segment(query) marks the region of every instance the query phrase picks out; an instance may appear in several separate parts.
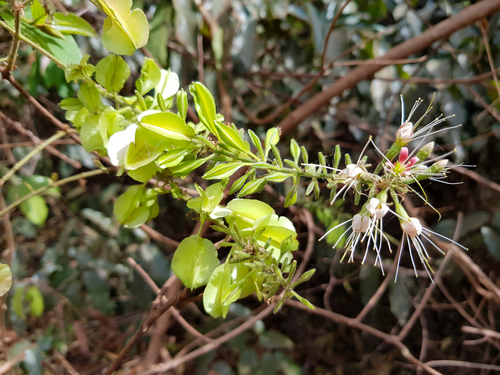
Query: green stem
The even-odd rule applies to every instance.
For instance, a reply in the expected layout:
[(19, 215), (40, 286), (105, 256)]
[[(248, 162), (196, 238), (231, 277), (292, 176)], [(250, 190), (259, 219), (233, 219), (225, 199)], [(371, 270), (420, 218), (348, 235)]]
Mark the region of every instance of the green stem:
[(38, 195), (51, 188), (61, 186), (73, 181), (85, 178), (87, 178), (106, 173), (106, 171), (99, 169), (89, 171), (78, 174), (55, 182), (49, 185), (45, 186), (33, 191), (30, 193), (18, 199), (8, 206), (0, 211), (0, 217), (1, 217), (27, 200), (34, 196)]
[(0, 187), (4, 185), (7, 180), (14, 175), (16, 171), (20, 169), (23, 165), (27, 163), (31, 158), (53, 142), (63, 137), (66, 133), (63, 131), (59, 131), (51, 137), (40, 144), (18, 162), (1, 178), (0, 183)]

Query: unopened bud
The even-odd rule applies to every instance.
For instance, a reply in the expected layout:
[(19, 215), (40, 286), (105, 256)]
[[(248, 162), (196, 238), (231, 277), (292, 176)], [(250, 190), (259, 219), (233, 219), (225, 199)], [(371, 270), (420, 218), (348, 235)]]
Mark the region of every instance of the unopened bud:
[(446, 167), (448, 163), (448, 159), (443, 159), (431, 165), (430, 169), (428, 170), (432, 173), (439, 173), (443, 171)]
[(396, 142), (401, 144), (404, 145), (408, 144), (412, 139), (413, 133), (413, 125), (411, 122), (407, 121), (400, 126), (396, 133)]
[(416, 156), (420, 161), (424, 161), (432, 152), (434, 148), (434, 142), (431, 142), (421, 147), (419, 151), (417, 152)]

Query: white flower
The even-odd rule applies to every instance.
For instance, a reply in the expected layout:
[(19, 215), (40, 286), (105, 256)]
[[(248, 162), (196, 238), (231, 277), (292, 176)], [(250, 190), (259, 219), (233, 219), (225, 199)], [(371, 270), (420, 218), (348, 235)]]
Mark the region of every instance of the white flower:
[(355, 164), (348, 164), (344, 170), (340, 170), (340, 174), (345, 176), (344, 186), (338, 191), (330, 203), (332, 205), (335, 201), (341, 194), (357, 184), (358, 177), (363, 173), (363, 170)]
[(452, 240), (440, 234), (430, 230), (422, 226), (418, 218), (411, 217), (406, 219), (397, 214), (400, 220), (400, 223), (403, 233), (401, 244), (402, 247), (398, 261), (398, 267), (396, 273), (396, 279), (397, 279), (403, 246), (407, 244), (416, 277), (418, 277), (417, 271), (413, 256), (412, 245), (415, 250), (423, 266), (432, 282), (433, 282), (431, 275), (433, 271), (429, 263), (430, 257), (420, 236), (424, 234), (422, 237), (444, 255), (444, 253), (429, 237), (433, 235), (449, 241), (467, 251), (467, 248)]
[(137, 124), (131, 124), (124, 130), (113, 134), (109, 139), (107, 149), (108, 155), (112, 164), (115, 166), (124, 166), (126, 153), (131, 142), (135, 144), (135, 136), (137, 128)]

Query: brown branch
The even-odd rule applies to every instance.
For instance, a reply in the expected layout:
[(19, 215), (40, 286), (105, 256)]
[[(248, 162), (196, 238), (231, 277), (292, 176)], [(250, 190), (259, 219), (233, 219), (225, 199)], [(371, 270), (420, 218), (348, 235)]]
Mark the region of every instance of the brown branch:
[[(500, 1), (496, 0), (484, 0), (469, 6), (461, 12), (441, 22), (417, 36), (389, 50), (381, 59), (386, 60), (405, 58), (420, 51), (434, 43), (471, 24), (500, 10)], [(285, 135), (292, 131), (305, 119), (312, 114), (316, 112), (323, 106), (329, 103), (332, 98), (342, 94), (345, 90), (370, 77), (376, 72), (382, 68), (382, 66), (359, 66), (348, 74), (340, 79), (330, 87), (319, 93), (289, 114), (278, 126), (282, 128), (282, 134)]]
[[(0, 117), (4, 121), (12, 126), (20, 133), (30, 138), (35, 145), (39, 145), (42, 141), (35, 134), (29, 130), (24, 128), (24, 127), (20, 122), (14, 121), (7, 117), (4, 113), (0, 111)], [(80, 169), (83, 165), (81, 163), (70, 158), (52, 146), (48, 144), (45, 148), (46, 151), (66, 162), (72, 166), (76, 169)]]
[(253, 327), (253, 326), (257, 321), (261, 320), (272, 312), (274, 308), (274, 304), (270, 304), (264, 310), (247, 321), (232, 331), (218, 338), (196, 350), (181, 357), (177, 357), (168, 362), (155, 366), (149, 370), (143, 371), (142, 375), (152, 375), (165, 372), (169, 370), (174, 369), (183, 364), (211, 351), (216, 349), (224, 343), (234, 338), (243, 332)]
[(180, 243), (168, 237), (167, 237), (150, 227), (145, 224), (144, 224), (139, 227), (147, 234), (147, 235), (155, 241), (162, 243), (174, 248), (174, 250), (177, 248)]
[(126, 345), (119, 353), (109, 366), (103, 373), (103, 375), (110, 375), (120, 367), (120, 366), (134, 346), (138, 344), (141, 339), (144, 335), (151, 327), (160, 316), (172, 307), (199, 298), (199, 296), (189, 299), (187, 294), (187, 290), (185, 289), (180, 291), (171, 299), (166, 304), (160, 303), (159, 306), (155, 303), (151, 308), (148, 317), (142, 322), (131, 339), (130, 339)]
[(311, 310), (299, 302), (290, 300), (286, 302), (286, 304), (295, 308), (306, 311), (311, 314), (322, 316), (339, 324), (343, 324), (356, 329), (367, 333), (373, 336), (377, 337), (394, 346), (400, 350), (401, 355), (416, 366), (420, 367), (429, 373), (435, 375), (442, 375), (442, 374), (419, 360), (413, 356), (408, 348), (394, 335), (388, 334), (358, 321), (358, 320), (317, 307), (313, 310)]
[[(199, 332), (186, 321), (179, 311), (174, 308), (169, 310), (181, 326), (194, 336), (201, 339), (205, 342), (211, 342), (212, 340)], [(152, 279), (149, 275), (133, 258), (129, 257), (127, 261), (139, 274), (158, 297), (161, 293), (161, 290)], [(165, 296), (161, 296), (162, 300), (165, 304), (167, 302), (167, 298)]]

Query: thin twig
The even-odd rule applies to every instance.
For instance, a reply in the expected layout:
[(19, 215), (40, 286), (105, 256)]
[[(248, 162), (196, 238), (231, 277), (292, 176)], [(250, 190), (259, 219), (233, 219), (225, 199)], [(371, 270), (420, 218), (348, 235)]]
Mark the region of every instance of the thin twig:
[(14, 17), (14, 30), (12, 46), (8, 56), (7, 65), (5, 69), (2, 73), (2, 75), (10, 75), (14, 69), (14, 65), (17, 58), (19, 45), (20, 45), (20, 23), (21, 25), (20, 15), (24, 8), (23, 4), (15, 0), (11, 2), (12, 6), (12, 10)]
[(9, 178), (10, 178), (35, 155), (42, 151), (46, 146), (51, 144), (52, 142), (65, 136), (65, 132), (59, 131), (51, 137), (41, 143), (24, 157), (11, 168), (0, 180), (0, 187), (2, 187)]
[(295, 308), (307, 311), (308, 313), (322, 316), (339, 324), (344, 324), (348, 326), (362, 331), (379, 338), (399, 349), (403, 357), (418, 367), (420, 367), (429, 373), (435, 375), (442, 375), (441, 373), (435, 370), (427, 364), (423, 363), (412, 355), (409, 349), (401, 341), (397, 336), (386, 333), (360, 322), (355, 319), (347, 317), (343, 315), (332, 312), (322, 308), (316, 307), (315, 310), (311, 310), (299, 302), (288, 300), (286, 304)]
[(54, 187), (58, 187), (70, 182), (77, 180), (91, 177), (102, 174), (107, 172), (100, 169), (85, 172), (72, 176), (57, 181), (52, 184), (44, 186), (22, 197), (15, 201), (5, 208), (0, 211), (0, 217), (1, 217), (21, 204), (33, 196), (38, 195), (49, 189)]
[[(103, 373), (103, 375), (110, 375), (120, 367), (120, 366), (134, 346), (138, 344), (141, 339), (159, 317), (163, 315), (168, 309), (179, 304), (193, 300), (188, 298), (187, 291), (186, 289), (180, 291), (171, 299), (166, 304), (162, 303), (158, 306), (155, 304), (151, 307), (149, 315), (141, 324), (132, 337), (127, 343), (125, 347), (118, 354), (107, 369)], [(193, 298), (198, 300), (199, 296)]]
[(196, 350), (181, 357), (177, 357), (166, 363), (155, 366), (149, 370), (143, 371), (142, 375), (152, 375), (165, 372), (169, 370), (174, 369), (181, 365), (213, 350), (217, 348), (223, 344), (239, 335), (243, 332), (253, 327), (254, 324), (268, 315), (274, 310), (274, 304), (270, 304), (264, 310), (241, 325), (232, 331), (218, 338)]
[(139, 227), (147, 234), (147, 235), (155, 241), (162, 243), (174, 248), (174, 250), (177, 248), (180, 243), (170, 238), (165, 236), (154, 229), (150, 227), (145, 224), (144, 224)]

